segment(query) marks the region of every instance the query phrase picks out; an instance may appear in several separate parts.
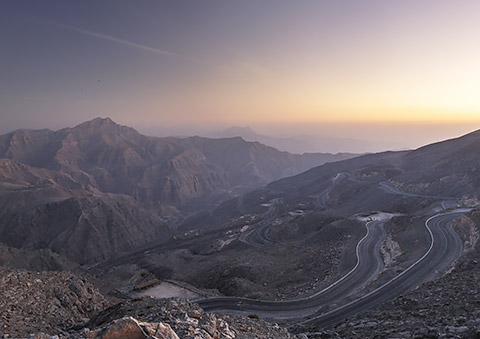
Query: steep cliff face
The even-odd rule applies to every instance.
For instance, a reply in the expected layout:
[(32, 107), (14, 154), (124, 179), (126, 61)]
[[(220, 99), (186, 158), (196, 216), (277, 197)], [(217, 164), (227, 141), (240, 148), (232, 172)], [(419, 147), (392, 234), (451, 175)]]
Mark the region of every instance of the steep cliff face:
[(403, 254), (403, 252), (400, 246), (397, 242), (392, 239), (391, 235), (388, 235), (382, 245), (380, 249), (382, 255), (384, 260), (385, 268), (388, 268), (393, 265), (398, 257)]
[(464, 243), (464, 251), (466, 252), (471, 251), (475, 249), (480, 238), (480, 227), (478, 223), (479, 217), (479, 213), (473, 213), (469, 215), (464, 215), (458, 218), (454, 226), (455, 227), (455, 231), (459, 234), (462, 239)]

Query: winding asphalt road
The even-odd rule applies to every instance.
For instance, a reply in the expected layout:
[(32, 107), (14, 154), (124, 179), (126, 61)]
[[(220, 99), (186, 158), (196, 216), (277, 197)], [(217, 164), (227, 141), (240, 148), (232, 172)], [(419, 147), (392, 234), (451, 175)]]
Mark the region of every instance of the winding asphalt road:
[[(275, 241), (269, 237), (269, 233), (271, 226), (270, 222), (269, 224), (264, 225), (259, 228), (256, 228), (250, 231), (245, 235), (239, 238), (239, 240), (245, 243), (255, 247), (261, 247), (267, 244), (275, 243)], [(264, 219), (267, 220), (271, 219), (275, 216), (276, 206), (281, 200), (280, 198), (274, 198), (267, 204), (263, 205), (268, 208), (264, 215)]]
[(376, 220), (366, 223), (367, 233), (358, 243), (356, 249), (357, 262), (354, 268), (339, 280), (320, 291), (308, 297), (304, 298), (286, 301), (269, 301), (235, 297), (220, 297), (197, 300), (201, 307), (208, 311), (225, 311), (232, 310), (246, 312), (279, 319), (295, 318), (315, 313), (318, 309), (350, 294), (357, 288), (361, 288), (376, 278), (379, 273), (383, 270), (383, 260), (380, 254), (379, 248), (385, 237), (385, 231), (383, 227), (384, 221)]
[(318, 207), (322, 208), (323, 209), (327, 209), (328, 207), (327, 202), (326, 204), (325, 198), (336, 185), (345, 178), (352, 181), (359, 181), (355, 179), (351, 173), (343, 172), (342, 173), (338, 173), (332, 180), (331, 178), (331, 183), (324, 191), (320, 193), (315, 195), (311, 195), (311, 197), (316, 199), (317, 201)]
[(430, 246), (422, 257), (397, 276), (373, 291), (353, 301), (326, 313), (322, 310), (327, 306), (352, 293), (354, 289), (362, 287), (374, 279), (383, 270), (383, 262), (379, 252), (379, 248), (385, 236), (382, 221), (371, 221), (366, 224), (367, 233), (359, 242), (356, 249), (357, 263), (354, 268), (343, 277), (331, 285), (319, 292), (306, 298), (284, 301), (270, 301), (233, 297), (221, 297), (197, 300), (201, 307), (208, 311), (238, 311), (252, 313), (267, 317), (279, 319), (298, 318), (304, 319), (301, 323), (307, 325), (314, 324), (319, 327), (326, 327), (401, 295), (425, 281), (435, 278), (447, 269), (461, 254), (463, 250), (463, 243), (452, 227), (452, 221), (469, 210), (468, 209), (460, 209), (443, 213), (430, 217), (424, 224), (430, 235)]
[(431, 237), (431, 244), (428, 250), (422, 257), (400, 274), (380, 287), (356, 300), (325, 314), (316, 315), (302, 322), (304, 325), (314, 324), (319, 327), (327, 327), (342, 320), (401, 295), (425, 281), (436, 277), (449, 267), (461, 254), (463, 250), (463, 244), (457, 233), (453, 230), (452, 226), (453, 220), (468, 211), (467, 209), (459, 210), (439, 214), (429, 218), (425, 223), (425, 225)]
[(268, 224), (261, 227), (248, 232), (246, 235), (240, 238), (240, 241), (255, 247), (261, 247), (265, 245), (274, 243), (275, 241), (269, 237), (269, 231), (271, 226), (272, 225)]
[[(324, 289), (306, 298), (283, 301), (271, 301), (234, 297), (220, 297), (197, 300), (201, 307), (208, 311), (235, 311), (253, 313), (270, 318), (283, 319), (295, 318), (302, 320), (301, 324), (308, 325), (314, 324), (318, 327), (326, 327), (401, 295), (424, 282), (433, 279), (443, 273), (461, 254), (463, 250), (463, 244), (459, 236), (452, 228), (453, 220), (468, 211), (468, 209), (459, 209), (432, 216), (425, 222), (425, 226), (430, 236), (430, 246), (423, 256), (397, 276), (376, 289), (352, 301), (337, 307), (338, 301), (345, 301), (345, 297), (353, 293), (356, 289), (360, 289), (376, 278), (383, 269), (383, 262), (379, 249), (385, 237), (385, 231), (383, 227), (383, 221), (376, 220), (366, 223), (367, 233), (358, 243), (356, 249), (357, 262), (354, 268), (340, 279)], [(385, 182), (381, 182), (379, 187), (387, 193), (415, 197), (456, 200), (455, 198), (423, 195), (403, 192)], [(340, 173), (332, 180), (332, 184), (323, 192), (316, 197), (320, 206), (326, 208), (324, 198), (336, 184), (344, 178), (353, 179), (350, 173)], [(333, 310), (324, 312), (333, 307)]]
[[(252, 230), (244, 236), (240, 238), (240, 241), (255, 247), (260, 247), (276, 242), (268, 236), (271, 225), (266, 225)], [(328, 207), (325, 198), (339, 182), (346, 178), (351, 181), (357, 181), (351, 173), (341, 172), (331, 179), (331, 183), (325, 190), (318, 194), (310, 196), (316, 199), (318, 206), (323, 209), (327, 209)], [(270, 203), (264, 206), (269, 207), (269, 208), (265, 215), (266, 220), (274, 217), (276, 206), (282, 199), (277, 198), (271, 200)], [(242, 214), (243, 197), (240, 197), (237, 203), (237, 208)]]

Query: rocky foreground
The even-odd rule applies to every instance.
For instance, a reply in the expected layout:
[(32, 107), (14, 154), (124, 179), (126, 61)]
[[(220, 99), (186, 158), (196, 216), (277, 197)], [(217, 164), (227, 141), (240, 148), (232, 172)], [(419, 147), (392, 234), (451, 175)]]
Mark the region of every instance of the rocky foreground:
[(68, 334), (66, 329), (70, 328), (80, 321), (84, 321), (109, 306), (109, 302), (84, 278), (67, 272), (34, 272), (10, 269), (0, 267), (0, 336), (6, 338), (19, 338), (26, 337), (30, 334), (42, 331), (62, 335)]
[(0, 268), (0, 281), (0, 337), (5, 338), (57, 339), (62, 338), (152, 338), (195, 338), (199, 339), (206, 338), (480, 338), (480, 288), (478, 284), (480, 273), (480, 252), (472, 251), (463, 257), (452, 272), (437, 280), (427, 283), (403, 296), (343, 322), (329, 329), (295, 329), (294, 332), (304, 332), (295, 336), (280, 326), (263, 321), (252, 314), (248, 317), (205, 313), (197, 304), (177, 299), (155, 299), (148, 297), (133, 299), (114, 304), (108, 301), (84, 278), (65, 272), (32, 272)]
[(133, 333), (129, 338), (184, 338), (188, 339), (231, 338), (294, 338), (287, 330), (276, 325), (265, 322), (252, 315), (248, 317), (221, 315), (206, 313), (196, 304), (176, 299), (155, 299), (148, 297), (129, 300), (115, 305), (95, 316), (78, 332), (70, 338), (78, 338), (80, 333), (86, 338), (121, 338), (123, 333)]
[(480, 251), (474, 250), (464, 256), (453, 270), (438, 280), (427, 283), (401, 297), (343, 322), (329, 329), (296, 329), (296, 336), (279, 326), (259, 319), (253, 314), (247, 317), (206, 313), (196, 304), (177, 299), (154, 299), (149, 297), (137, 298), (115, 303), (107, 301), (86, 279), (67, 272), (32, 272), (1, 268), (0, 272), (2, 289), (0, 293), (0, 337), (7, 338), (51, 339), (68, 338), (102, 338), (106, 339), (119, 338), (163, 338), (167, 339), (186, 338), (333, 338), (480, 338), (480, 288), (478, 284)]
[(0, 268), (0, 325), (0, 338), (9, 338), (55, 339), (62, 338), (101, 338), (105, 339), (122, 338), (136, 339), (141, 338), (160, 338), (164, 339), (187, 338), (207, 339), (218, 338), (294, 338), (286, 329), (259, 319), (254, 315), (248, 317), (208, 314), (195, 304), (176, 299), (155, 299), (148, 297), (133, 299), (114, 304), (106, 300), (86, 279), (67, 272), (37, 272)]

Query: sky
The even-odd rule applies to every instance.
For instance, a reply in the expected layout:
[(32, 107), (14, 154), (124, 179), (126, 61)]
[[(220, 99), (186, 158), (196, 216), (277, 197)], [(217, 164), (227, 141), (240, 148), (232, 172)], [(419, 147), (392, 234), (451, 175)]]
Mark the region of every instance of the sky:
[(234, 126), (250, 126), (260, 133), (281, 136), (308, 135), (314, 137), (349, 138), (370, 143), (367, 151), (413, 148), (431, 142), (460, 135), (480, 128), (480, 38), (480, 1), (408, 0), (401, 1), (315, 0), (247, 0), (237, 1), (215, 0), (139, 0), (133, 1), (115, 0), (49, 1), (3, 0), (0, 4), (0, 134), (21, 128), (63, 128), (100, 116), (154, 135), (178, 135), (199, 134)]

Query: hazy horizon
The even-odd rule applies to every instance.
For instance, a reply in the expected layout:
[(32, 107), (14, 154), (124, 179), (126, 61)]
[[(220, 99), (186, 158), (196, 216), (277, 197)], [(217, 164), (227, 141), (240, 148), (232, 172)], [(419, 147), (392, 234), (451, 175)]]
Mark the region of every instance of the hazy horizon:
[[(299, 144), (290, 148), (279, 147), (272, 143), (259, 141), (271, 146), (294, 153), (313, 152), (326, 152), (331, 153), (348, 152), (357, 153), (408, 150), (418, 148), (433, 143), (462, 136), (480, 129), (480, 125), (475, 127), (470, 124), (438, 124), (434, 125), (416, 124), (401, 126), (397, 124), (322, 124), (312, 124), (308, 125), (296, 124), (283, 125), (279, 124), (255, 124), (247, 126), (223, 125), (204, 126), (192, 125), (150, 126), (132, 123), (116, 119), (112, 116), (101, 116), (101, 118), (111, 118), (116, 123), (134, 128), (141, 134), (158, 137), (186, 137), (198, 135), (205, 137), (233, 137), (218, 134), (230, 128), (250, 128), (258, 135), (286, 141), (291, 140)], [(10, 129), (0, 126), (0, 134), (5, 134), (20, 129), (44, 129), (57, 130), (75, 126), (87, 120), (80, 120), (65, 125), (58, 122), (43, 125), (29, 124)], [(88, 120), (99, 118), (96, 116), (91, 116)]]
[(101, 116), (135, 128), (142, 133), (160, 136), (206, 134), (233, 126), (249, 126), (258, 133), (276, 137), (305, 137), (356, 140), (358, 148), (332, 144), (317, 151), (374, 151), (407, 149), (458, 136), (480, 128), (480, 103), (477, 99), (480, 82), (480, 48), (477, 42), (480, 31), (476, 15), (480, 10), (480, 3), (473, 1), (405, 1), (401, 2), (367, 1), (253, 1), (231, 2), (212, 0), (197, 2), (183, 0), (174, 2), (84, 1), (80, 2), (51, 0), (24, 2), (6, 0), (0, 15), (0, 41), (5, 47), (0, 64), (2, 115), (1, 134), (22, 128), (38, 129), (42, 128), (59, 129)]

